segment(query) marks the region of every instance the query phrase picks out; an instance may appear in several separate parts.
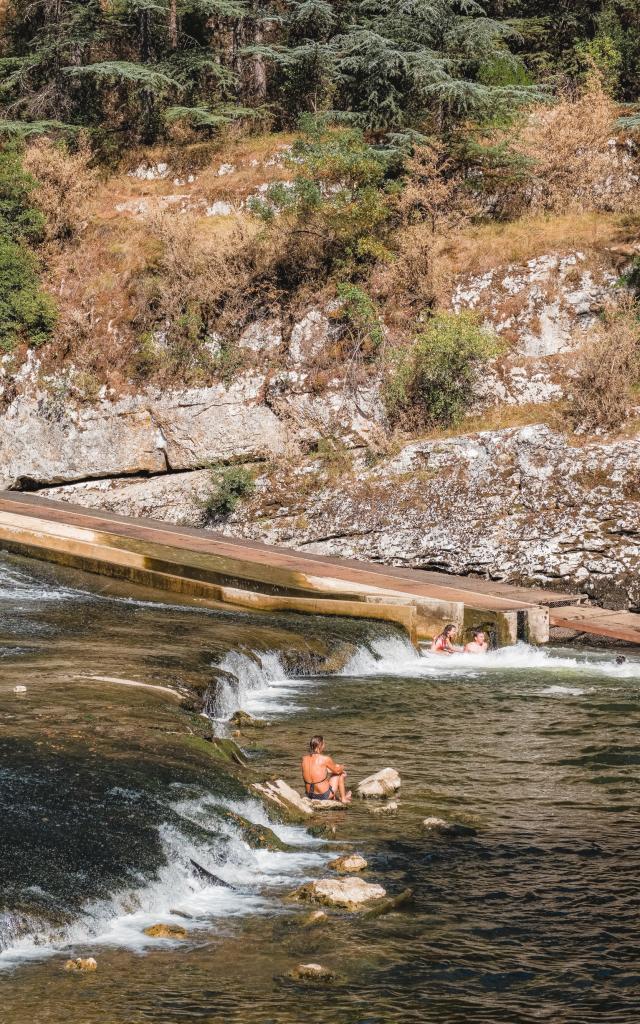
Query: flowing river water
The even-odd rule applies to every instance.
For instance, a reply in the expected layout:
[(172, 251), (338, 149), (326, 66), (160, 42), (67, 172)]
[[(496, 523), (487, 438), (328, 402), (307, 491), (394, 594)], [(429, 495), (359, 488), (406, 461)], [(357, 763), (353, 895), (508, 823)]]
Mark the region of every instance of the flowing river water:
[[(399, 634), (339, 620), (300, 617), (262, 618), (165, 604), (106, 580), (3, 555), (0, 562), (0, 1017), (5, 1024), (175, 1024), (182, 1022), (377, 1024), (384, 1022), (554, 1022), (634, 1024), (640, 1017), (638, 787), (640, 756), (640, 656), (616, 665), (615, 652), (517, 647), (478, 658), (421, 658)], [(311, 733), (323, 731), (336, 758), (347, 763), (352, 781), (389, 764), (400, 771), (403, 781), (397, 814), (375, 817), (364, 802), (328, 815), (336, 834), (318, 838), (300, 826), (273, 824), (240, 775), (212, 757), (197, 734), (210, 724), (181, 708), (174, 692), (183, 685), (206, 687), (217, 667), (225, 672), (210, 688), (207, 706), (218, 730), (237, 706), (268, 719), (271, 726), (242, 743), (257, 777), (274, 773), (297, 785), (298, 761)], [(361, 851), (370, 863), (366, 876), (393, 894), (411, 886), (414, 899), (398, 911), (373, 920), (335, 912), (328, 927), (303, 929), (300, 909), (283, 898), (302, 881), (325, 874), (327, 861), (347, 847)], [(350, 642), (353, 653), (338, 674), (294, 676), (291, 655)], [(291, 982), (286, 973), (299, 962), (317, 961), (336, 971), (336, 981), (321, 986)], [(253, 848), (238, 820), (272, 826), (284, 849)], [(189, 932), (183, 942), (148, 938), (142, 929), (157, 922), (181, 923)], [(98, 972), (80, 975), (62, 971), (67, 957), (95, 955)], [(424, 816), (439, 816), (455, 827), (444, 831), (424, 829)]]

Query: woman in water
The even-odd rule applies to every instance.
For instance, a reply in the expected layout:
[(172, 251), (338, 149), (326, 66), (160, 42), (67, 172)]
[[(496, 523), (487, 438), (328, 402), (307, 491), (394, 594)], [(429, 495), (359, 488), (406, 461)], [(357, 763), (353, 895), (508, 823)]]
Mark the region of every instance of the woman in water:
[(321, 735), (312, 736), (309, 746), (310, 753), (302, 757), (301, 766), (306, 796), (312, 800), (338, 800), (344, 803), (351, 802), (351, 791), (346, 791), (345, 786), (346, 771), (343, 765), (336, 764), (329, 755), (325, 755), (325, 742)]
[(454, 624), (447, 624), (439, 635), (432, 641), (431, 648), (431, 653), (445, 655), (450, 655), (458, 652), (460, 649), (455, 647), (453, 643), (458, 630)]

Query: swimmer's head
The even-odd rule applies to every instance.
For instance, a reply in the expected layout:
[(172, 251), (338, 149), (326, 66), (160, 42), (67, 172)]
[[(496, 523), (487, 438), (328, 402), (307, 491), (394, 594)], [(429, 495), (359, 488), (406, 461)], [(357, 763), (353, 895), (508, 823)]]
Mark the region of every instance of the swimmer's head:
[(324, 739), (322, 735), (316, 735), (311, 738), (309, 745), (310, 753), (313, 754), (321, 753), (324, 746)]

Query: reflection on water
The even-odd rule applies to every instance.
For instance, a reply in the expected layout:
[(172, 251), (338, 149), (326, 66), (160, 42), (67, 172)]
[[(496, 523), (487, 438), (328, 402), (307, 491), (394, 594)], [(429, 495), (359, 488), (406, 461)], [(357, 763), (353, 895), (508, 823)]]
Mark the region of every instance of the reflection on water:
[[(611, 654), (517, 647), (482, 658), (421, 658), (400, 637), (368, 632), (365, 639), (353, 623), (298, 618), (264, 619), (154, 604), (147, 595), (77, 574), (6, 558), (0, 565), (0, 804), (2, 827), (0, 920), (3, 1008), (8, 1024), (140, 1024), (144, 1022), (219, 1021), (290, 1024), (321, 1018), (333, 1024), (392, 1022), (636, 1022), (640, 1001), (638, 961), (638, 802), (640, 658), (617, 666)], [(196, 724), (167, 694), (97, 681), (98, 675), (171, 686), (209, 686), (216, 667), (224, 670), (210, 690), (212, 714), (224, 719), (240, 704), (272, 722), (247, 749), (252, 767), (297, 781), (297, 761), (311, 732), (324, 732), (336, 757), (347, 762), (352, 780), (390, 763), (404, 776), (398, 814), (375, 818), (363, 803), (333, 816), (338, 831), (333, 842), (315, 840), (300, 828), (270, 824), (287, 847), (254, 850), (229, 812), (266, 826), (265, 810), (250, 797), (247, 785), (184, 739)], [(370, 860), (369, 876), (392, 892), (411, 885), (415, 902), (404, 911), (374, 921), (335, 914), (330, 929), (302, 932), (282, 895), (302, 879), (323, 872), (325, 860), (348, 840)], [(285, 651), (312, 647), (332, 637), (359, 639), (359, 646), (339, 676), (291, 678)], [(321, 961), (339, 974), (331, 992), (284, 981), (287, 970), (300, 961)], [(142, 928), (159, 920), (183, 923), (190, 934), (183, 943), (147, 939)], [(92, 977), (63, 974), (60, 963), (70, 954), (95, 954), (100, 968)], [(431, 814), (456, 826), (446, 831), (426, 831), (420, 823)], [(16, 682), (29, 687), (24, 698), (12, 694)], [(214, 877), (197, 874), (194, 861)]]

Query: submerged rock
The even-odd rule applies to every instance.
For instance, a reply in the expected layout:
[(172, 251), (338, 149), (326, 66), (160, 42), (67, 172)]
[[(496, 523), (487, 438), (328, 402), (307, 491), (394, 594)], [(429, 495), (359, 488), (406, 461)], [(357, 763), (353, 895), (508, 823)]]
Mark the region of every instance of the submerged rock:
[(390, 800), (379, 806), (369, 808), (369, 813), (373, 815), (378, 816), (395, 813), (398, 809), (398, 804), (395, 800)]
[(350, 854), (345, 856), (337, 858), (330, 862), (327, 866), (338, 873), (346, 873), (364, 871), (368, 865), (366, 860), (361, 856), (357, 854)]
[(388, 767), (366, 778), (359, 783), (357, 787), (357, 793), (362, 798), (383, 798), (391, 795), (399, 789), (401, 784), (401, 779), (399, 773), (394, 769)]
[(328, 981), (335, 978), (334, 972), (320, 964), (312, 963), (307, 964), (299, 964), (289, 972), (288, 976), (293, 980), (314, 981)]
[(187, 931), (183, 926), (159, 923), (144, 929), (144, 934), (150, 937), (159, 938), (182, 939), (187, 937)]
[(304, 916), (301, 922), (302, 926), (306, 928), (321, 926), (329, 922), (329, 916), (324, 910), (316, 910)]
[(67, 971), (74, 971), (87, 972), (97, 970), (97, 962), (93, 957), (83, 958), (79, 957), (79, 958), (67, 960), (63, 968)]
[(422, 820), (423, 827), (429, 830), (441, 830), (451, 828), (450, 824), (445, 820), (439, 817), (431, 816)]
[(366, 909), (386, 897), (386, 890), (380, 885), (366, 882), (357, 876), (341, 879), (321, 879), (307, 883), (292, 893), (290, 898), (296, 901), (318, 903), (351, 911)]

